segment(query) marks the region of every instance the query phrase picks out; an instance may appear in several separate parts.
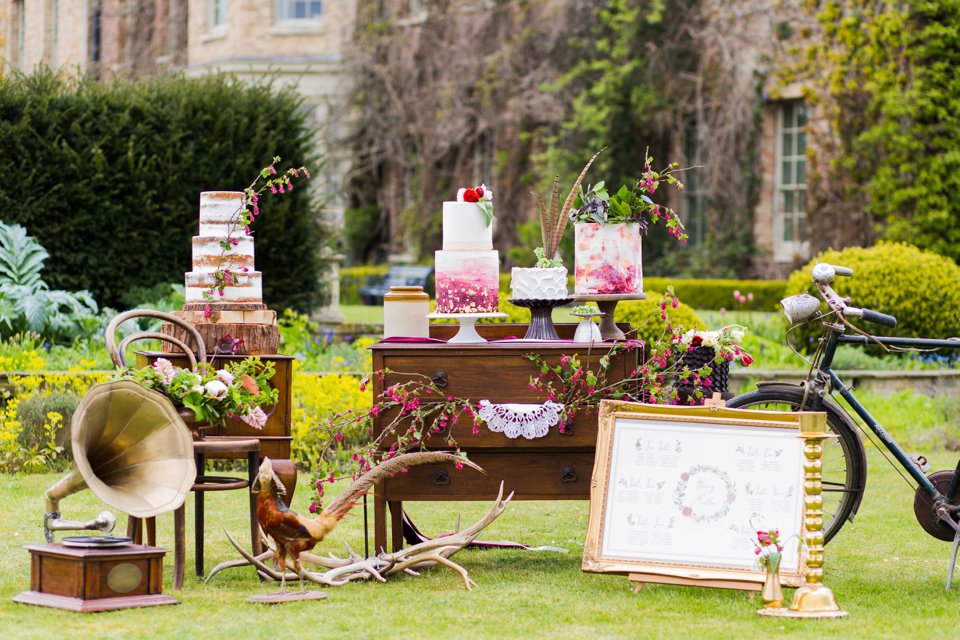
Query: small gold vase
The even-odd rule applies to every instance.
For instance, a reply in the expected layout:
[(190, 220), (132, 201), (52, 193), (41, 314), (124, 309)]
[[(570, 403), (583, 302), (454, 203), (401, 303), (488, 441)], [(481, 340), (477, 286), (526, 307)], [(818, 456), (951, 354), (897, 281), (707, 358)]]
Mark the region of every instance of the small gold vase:
[(781, 560), (781, 554), (778, 552), (771, 552), (767, 556), (765, 580), (761, 592), (761, 597), (764, 604), (765, 608), (781, 608), (783, 605), (784, 597), (779, 578), (779, 567)]

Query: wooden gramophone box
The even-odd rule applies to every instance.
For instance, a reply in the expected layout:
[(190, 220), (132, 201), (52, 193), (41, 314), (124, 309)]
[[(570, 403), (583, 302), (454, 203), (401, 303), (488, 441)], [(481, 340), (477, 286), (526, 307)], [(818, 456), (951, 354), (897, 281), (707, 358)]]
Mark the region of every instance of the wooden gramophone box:
[(27, 545), (31, 555), (31, 588), (14, 597), (15, 602), (86, 612), (174, 604), (179, 604), (174, 598), (162, 594), (162, 560), (167, 550), (158, 548), (135, 545), (105, 549), (77, 548), (56, 544)]

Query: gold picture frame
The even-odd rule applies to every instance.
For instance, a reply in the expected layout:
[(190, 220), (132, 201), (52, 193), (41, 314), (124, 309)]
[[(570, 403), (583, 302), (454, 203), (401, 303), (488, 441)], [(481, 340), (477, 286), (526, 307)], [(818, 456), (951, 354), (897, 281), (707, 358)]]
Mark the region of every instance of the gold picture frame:
[(800, 542), (805, 539), (805, 436), (824, 437), (825, 414), (816, 412), (775, 412), (706, 407), (678, 407), (605, 400), (600, 403), (597, 450), (592, 479), (589, 521), (582, 562), (583, 571), (624, 574), (639, 585), (648, 582), (755, 590), (761, 589), (765, 575), (754, 568), (755, 529), (777, 528), (785, 540), (780, 575), (781, 585), (795, 587), (803, 585), (808, 564)]

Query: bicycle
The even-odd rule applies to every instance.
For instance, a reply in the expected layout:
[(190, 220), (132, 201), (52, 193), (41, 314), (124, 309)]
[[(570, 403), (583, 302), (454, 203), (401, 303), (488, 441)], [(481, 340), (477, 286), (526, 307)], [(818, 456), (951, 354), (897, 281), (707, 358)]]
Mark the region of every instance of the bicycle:
[(760, 382), (757, 390), (736, 396), (727, 401), (727, 407), (790, 411), (805, 410), (826, 412), (828, 429), (834, 437), (825, 442), (823, 457), (824, 540), (829, 543), (847, 520), (852, 521), (860, 506), (866, 482), (866, 458), (860, 431), (870, 436), (831, 395), (836, 394), (843, 398), (916, 484), (914, 506), (915, 515), (922, 528), (933, 537), (953, 543), (947, 583), (950, 589), (960, 540), (960, 461), (955, 471), (938, 471), (927, 475), (928, 466), (922, 456), (911, 457), (884, 429), (831, 367), (838, 345), (879, 345), (896, 350), (916, 349), (921, 350), (960, 349), (960, 339), (909, 338), (871, 335), (851, 324), (848, 317), (887, 327), (896, 327), (896, 318), (881, 312), (853, 306), (852, 301), (837, 294), (831, 286), (837, 276), (852, 277), (853, 269), (821, 263), (813, 268), (813, 281), (830, 310), (821, 313), (819, 299), (808, 294), (793, 295), (780, 302), (791, 326), (788, 333), (806, 322), (821, 322), (823, 330), (806, 376), (802, 383)]

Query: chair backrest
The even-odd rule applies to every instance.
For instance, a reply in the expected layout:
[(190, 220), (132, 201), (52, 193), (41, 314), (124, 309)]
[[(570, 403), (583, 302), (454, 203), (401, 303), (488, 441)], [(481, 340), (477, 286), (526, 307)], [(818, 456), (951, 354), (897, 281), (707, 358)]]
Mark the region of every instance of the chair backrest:
[[(122, 369), (126, 368), (124, 352), (127, 346), (132, 342), (145, 339), (157, 339), (177, 346), (186, 354), (192, 370), (196, 370), (197, 362), (206, 362), (206, 349), (202, 337), (194, 327), (180, 318), (170, 314), (158, 311), (146, 309), (134, 309), (117, 315), (109, 323), (106, 330), (105, 346), (115, 366)], [(194, 349), (175, 337), (157, 332), (149, 331), (139, 332), (128, 335), (117, 346), (116, 341), (116, 331), (122, 323), (129, 319), (145, 317), (160, 319), (178, 326), (187, 331), (194, 343)]]

